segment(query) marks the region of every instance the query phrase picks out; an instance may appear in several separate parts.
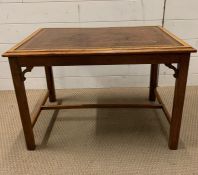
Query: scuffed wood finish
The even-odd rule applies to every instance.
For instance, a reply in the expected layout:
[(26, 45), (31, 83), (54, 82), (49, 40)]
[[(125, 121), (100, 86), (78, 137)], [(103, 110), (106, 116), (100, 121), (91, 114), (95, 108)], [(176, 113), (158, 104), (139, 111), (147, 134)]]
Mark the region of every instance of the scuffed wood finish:
[[(156, 26), (148, 27), (130, 27), (108, 28), (83, 28), (67, 29), (63, 28), (43, 29), (38, 30), (26, 39), (9, 50), (3, 56), (9, 57), (10, 66), (22, 123), (28, 150), (35, 150), (35, 144), (33, 131), (33, 127), (36, 122), (41, 110), (58, 109), (100, 108), (156, 108), (161, 108), (164, 112), (170, 125), (169, 149), (177, 149), (179, 137), (185, 93), (190, 53), (196, 51), (195, 49), (163, 28)], [(95, 65), (112, 65), (116, 64), (151, 64), (151, 72), (149, 98), (150, 101), (155, 101), (156, 97), (159, 103), (145, 104), (90, 104), (68, 105), (45, 105), (48, 96), (51, 103), (56, 100), (54, 80), (53, 77), (52, 66)], [(27, 67), (31, 68), (37, 66), (45, 67), (48, 92), (44, 99), (40, 100), (30, 116), (25, 91), (22, 67)], [(177, 62), (178, 68), (173, 69), (177, 72), (173, 107), (172, 116), (169, 113), (156, 89), (158, 81), (158, 69), (159, 64), (165, 64), (170, 65)], [(33, 117), (31, 123), (31, 116)]]
[(148, 26), (146, 27), (129, 27), (95, 28), (47, 28), (41, 29), (16, 46), (12, 49), (2, 55), (5, 56), (25, 56), (30, 55), (37, 56), (41, 55), (45, 56), (56, 55), (79, 55), (110, 54), (115, 54), (150, 53), (156, 52), (160, 53), (169, 52), (194, 52), (195, 50), (190, 46), (182, 41), (166, 30), (160, 27), (156, 26)]
[(90, 108), (148, 108), (153, 109), (162, 108), (162, 106), (158, 104), (82, 104), (78, 105), (46, 105), (42, 106), (43, 111), (44, 110), (47, 110), (52, 109), (50, 110), (59, 109), (73, 109)]

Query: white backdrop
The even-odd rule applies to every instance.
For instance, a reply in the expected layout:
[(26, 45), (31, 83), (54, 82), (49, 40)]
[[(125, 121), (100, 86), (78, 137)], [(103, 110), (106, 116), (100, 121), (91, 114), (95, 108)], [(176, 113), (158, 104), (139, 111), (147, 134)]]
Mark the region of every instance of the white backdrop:
[[(119, 26), (156, 25), (161, 25), (162, 23), (164, 0), (0, 0), (0, 53), (2, 53), (38, 28), (45, 27), (96, 27)], [(54, 72), (56, 88), (74, 88), (89, 87), (93, 88), (104, 87), (126, 87), (135, 86), (148, 87), (149, 81), (150, 65), (117, 65), (115, 66), (97, 66), (89, 67), (83, 66), (79, 67), (75, 66), (69, 67), (54, 67)], [(167, 0), (165, 20), (165, 27), (198, 49), (198, 14), (197, 10), (198, 4), (198, 0)], [(27, 74), (26, 87), (33, 89), (46, 87), (43, 68), (34, 68), (32, 72)], [(0, 58), (0, 90), (13, 89), (10, 71), (7, 58)], [(190, 65), (188, 85), (198, 85), (198, 54), (193, 54)], [(160, 86), (166, 86), (173, 85), (174, 81), (172, 77), (173, 72), (161, 64), (160, 71)]]

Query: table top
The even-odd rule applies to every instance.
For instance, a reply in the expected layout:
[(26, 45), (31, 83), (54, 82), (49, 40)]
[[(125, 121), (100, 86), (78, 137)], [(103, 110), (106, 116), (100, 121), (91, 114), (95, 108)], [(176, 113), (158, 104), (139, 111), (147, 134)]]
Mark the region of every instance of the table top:
[(44, 55), (69, 55), (102, 54), (118, 54), (149, 53), (180, 52), (196, 52), (196, 50), (186, 43), (169, 32), (165, 29), (158, 26), (143, 26), (141, 27), (121, 27), (99, 28), (43, 28), (38, 30), (21, 42), (3, 54), (4, 57), (26, 56), (31, 55), (35, 56)]

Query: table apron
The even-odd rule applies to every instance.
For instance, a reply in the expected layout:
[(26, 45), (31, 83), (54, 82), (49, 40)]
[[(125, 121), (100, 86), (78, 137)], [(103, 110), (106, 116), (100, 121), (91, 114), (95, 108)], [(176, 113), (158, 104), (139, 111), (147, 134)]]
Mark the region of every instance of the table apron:
[(56, 56), (58, 55), (52, 56), (33, 56), (13, 57), (8, 58), (11, 59), (16, 59), (18, 63), (18, 65), (22, 67), (25, 66), (64, 66), (85, 65), (109, 65), (130, 64), (162, 64), (175, 63), (179, 63), (181, 59), (184, 59), (189, 58), (190, 53), (179, 53), (175, 54), (147, 54), (141, 55), (143, 54), (131, 55), (89, 55), (69, 56)]

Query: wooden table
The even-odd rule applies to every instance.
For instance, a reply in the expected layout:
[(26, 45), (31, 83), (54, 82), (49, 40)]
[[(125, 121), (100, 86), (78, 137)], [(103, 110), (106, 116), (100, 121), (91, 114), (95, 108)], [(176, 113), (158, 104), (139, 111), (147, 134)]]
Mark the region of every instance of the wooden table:
[[(24, 132), (27, 148), (29, 150), (35, 150), (35, 143), (33, 129), (41, 110), (54, 109), (89, 108), (161, 108), (164, 112), (167, 119), (170, 124), (169, 149), (178, 149), (178, 144), (185, 93), (190, 55), (191, 52), (196, 52), (196, 50), (163, 28), (156, 26), (150, 26), (146, 27), (132, 27), (110, 28), (46, 28), (40, 29), (2, 55), (8, 57), (12, 74), (13, 81), (17, 100)], [(71, 105), (44, 105), (48, 97), (50, 102), (56, 101), (55, 89), (53, 77), (52, 66), (95, 65), (117, 65), (119, 64), (151, 64), (150, 88), (149, 95), (149, 100), (154, 101), (158, 98), (158, 103), (149, 102), (146, 104), (93, 104)], [(45, 69), (48, 91), (45, 97), (30, 115), (24, 84), (25, 78), (25, 73), (31, 71), (33, 67), (43, 66)], [(171, 69), (173, 69), (176, 80), (172, 114), (170, 115), (157, 91), (159, 64), (164, 64)], [(177, 67), (173, 66), (173, 62), (177, 64)], [(22, 71), (22, 67), (26, 67), (26, 69)]]

